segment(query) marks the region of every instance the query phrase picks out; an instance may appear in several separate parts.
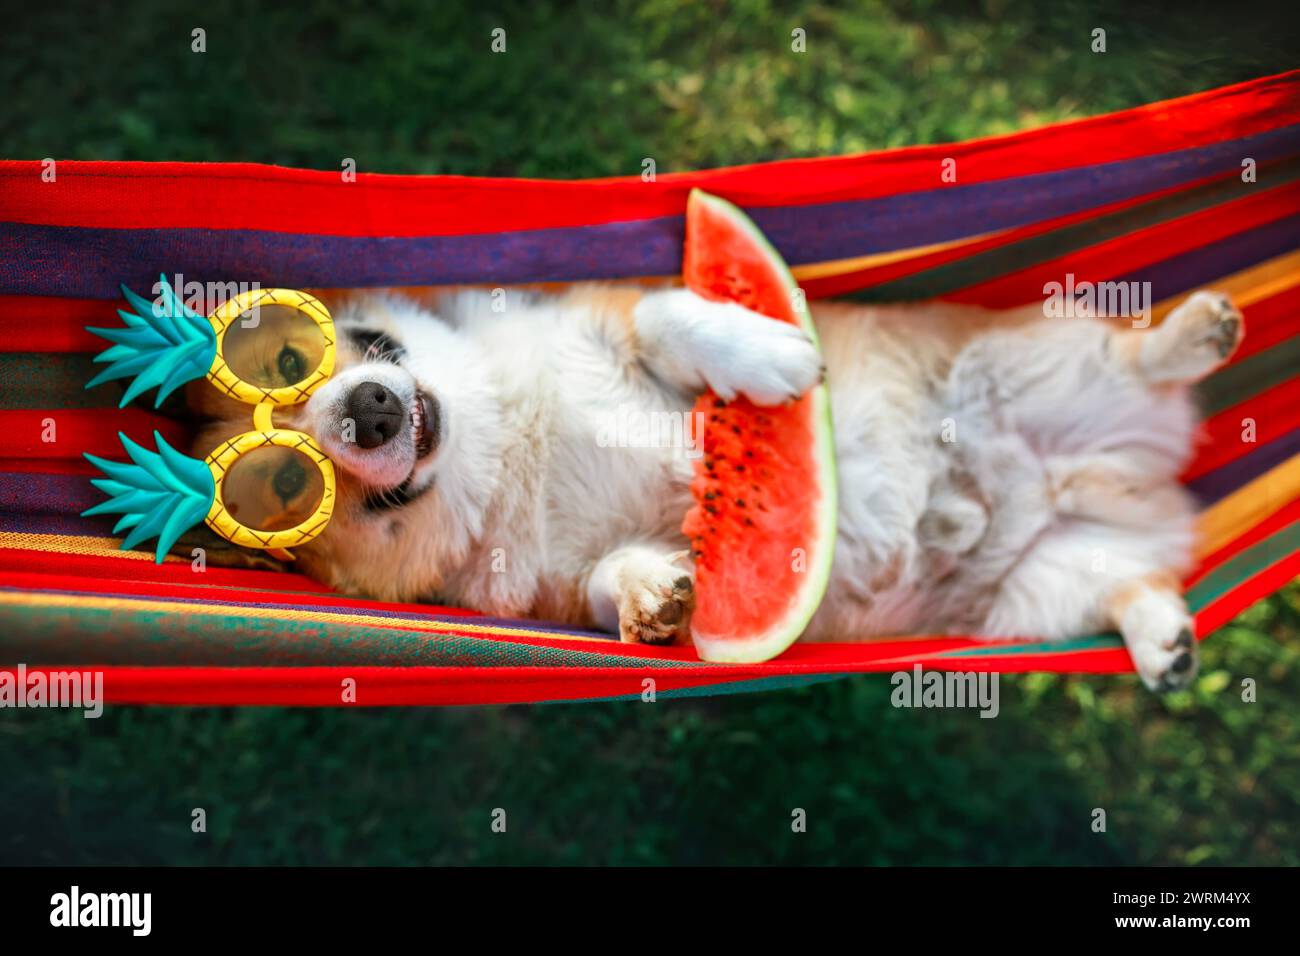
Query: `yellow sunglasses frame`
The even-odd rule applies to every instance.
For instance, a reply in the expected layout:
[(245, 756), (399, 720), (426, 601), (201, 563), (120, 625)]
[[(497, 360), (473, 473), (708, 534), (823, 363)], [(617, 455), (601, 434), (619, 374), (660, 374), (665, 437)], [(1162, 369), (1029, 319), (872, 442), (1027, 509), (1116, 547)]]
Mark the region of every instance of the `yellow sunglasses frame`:
[[(272, 410), (303, 403), (333, 374), (336, 352), (335, 326), (327, 308), (316, 298), (302, 291), (283, 289), (254, 289), (230, 299), (208, 317), (216, 338), (216, 357), (206, 378), (230, 397), (253, 406), (253, 430), (231, 437), (204, 459), (214, 481), (215, 495), (204, 523), (221, 536), (238, 545), (277, 551), (307, 543), (319, 535), (331, 519), (336, 499), (336, 477), (332, 463), (317, 442), (304, 432), (274, 427)], [(259, 531), (239, 523), (223, 504), (223, 482), (235, 460), (254, 449), (273, 445), (291, 448), (302, 453), (315, 463), (323, 479), (323, 493), (319, 506), (308, 518), (292, 528), (275, 531)], [(241, 315), (264, 305), (289, 307), (310, 317), (320, 329), (326, 342), (319, 366), (299, 383), (275, 388), (259, 387), (238, 377), (224, 360), (225, 334)]]

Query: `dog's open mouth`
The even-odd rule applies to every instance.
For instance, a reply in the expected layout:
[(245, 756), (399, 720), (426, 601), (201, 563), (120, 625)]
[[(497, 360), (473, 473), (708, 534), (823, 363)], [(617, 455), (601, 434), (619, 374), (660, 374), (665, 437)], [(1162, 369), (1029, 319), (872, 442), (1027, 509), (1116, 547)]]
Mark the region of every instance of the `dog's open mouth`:
[(418, 389), (411, 404), (410, 414), (411, 426), (417, 461), (423, 459), (438, 446), (441, 435), (441, 417), (437, 399)]

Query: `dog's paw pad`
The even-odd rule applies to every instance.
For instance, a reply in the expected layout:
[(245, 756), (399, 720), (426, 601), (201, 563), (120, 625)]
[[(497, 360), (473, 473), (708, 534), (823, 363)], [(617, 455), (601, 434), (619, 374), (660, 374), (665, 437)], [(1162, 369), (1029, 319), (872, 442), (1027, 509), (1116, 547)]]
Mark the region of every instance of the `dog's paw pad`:
[(694, 608), (694, 592), (692, 578), (665, 558), (657, 561), (638, 562), (635, 566), (623, 570), (618, 604), (620, 637), (624, 642), (663, 645), (688, 637), (691, 612)]
[(1221, 359), (1226, 359), (1234, 352), (1241, 338), (1241, 319), (1235, 315), (1221, 318), (1209, 332), (1206, 338), (1207, 343), (1215, 350)]
[(1142, 642), (1136, 646), (1130, 643), (1130, 647), (1138, 673), (1148, 688), (1159, 693), (1181, 690), (1189, 686), (1197, 674), (1198, 662), (1196, 643), (1189, 628), (1184, 628), (1171, 640), (1157, 641), (1150, 638), (1138, 638)]
[(1172, 653), (1172, 659), (1162, 671), (1157, 671), (1149, 675), (1143, 675), (1143, 679), (1154, 690), (1162, 693), (1185, 689), (1189, 686), (1196, 675), (1198, 667), (1197, 655), (1195, 649), (1179, 649)]
[(1121, 632), (1137, 673), (1148, 688), (1158, 693), (1180, 690), (1190, 685), (1197, 673), (1197, 645), (1192, 624), (1181, 596), (1171, 588), (1144, 589), (1128, 602), (1118, 621)]
[(1195, 347), (1212, 353), (1219, 360), (1226, 359), (1234, 352), (1241, 340), (1243, 332), (1242, 317), (1227, 296), (1219, 293), (1205, 292), (1192, 297), (1197, 307), (1193, 318), (1188, 321), (1190, 336)]

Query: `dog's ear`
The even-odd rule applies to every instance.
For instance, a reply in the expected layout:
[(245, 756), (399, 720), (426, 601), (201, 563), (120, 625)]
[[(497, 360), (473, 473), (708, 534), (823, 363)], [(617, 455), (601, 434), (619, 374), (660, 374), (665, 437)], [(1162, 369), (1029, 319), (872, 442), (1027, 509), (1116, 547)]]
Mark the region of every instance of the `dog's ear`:
[(213, 566), (253, 570), (282, 571), (289, 570), (284, 563), (273, 558), (264, 551), (236, 545), (212, 531), (206, 524), (201, 524), (183, 534), (168, 552), (191, 561), (195, 557), (194, 549), (203, 549), (205, 563)]

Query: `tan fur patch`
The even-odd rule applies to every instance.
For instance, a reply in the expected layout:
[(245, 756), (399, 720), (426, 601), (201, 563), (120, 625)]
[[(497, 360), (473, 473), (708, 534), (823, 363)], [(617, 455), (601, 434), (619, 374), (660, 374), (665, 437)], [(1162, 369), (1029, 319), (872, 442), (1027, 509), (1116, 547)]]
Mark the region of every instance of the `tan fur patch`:
[(1105, 599), (1105, 610), (1111, 621), (1119, 621), (1129, 606), (1146, 591), (1165, 591), (1180, 595), (1181, 590), (1178, 578), (1172, 572), (1161, 570), (1124, 583), (1115, 588)]

